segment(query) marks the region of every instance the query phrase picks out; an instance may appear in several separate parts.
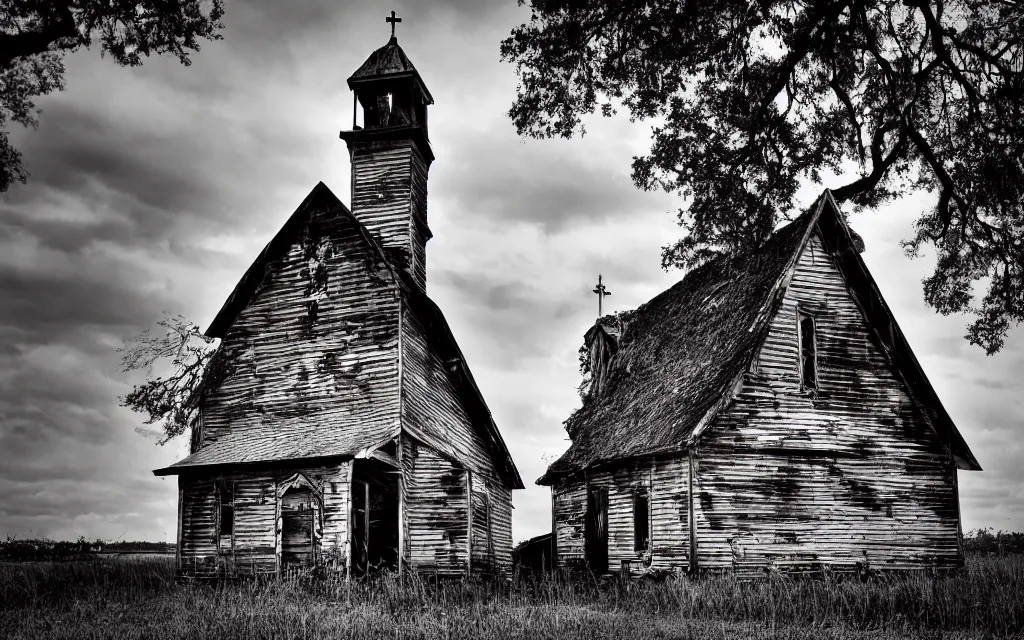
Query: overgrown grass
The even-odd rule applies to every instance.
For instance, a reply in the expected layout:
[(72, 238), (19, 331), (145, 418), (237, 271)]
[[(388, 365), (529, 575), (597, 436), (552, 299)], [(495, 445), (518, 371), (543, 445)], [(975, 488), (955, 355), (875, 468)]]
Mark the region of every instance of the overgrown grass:
[(1024, 634), (1024, 556), (970, 556), (966, 568), (955, 575), (934, 576), (905, 574), (881, 577), (865, 583), (838, 577), (802, 579), (777, 576), (756, 583), (741, 583), (728, 576), (648, 582), (632, 581), (598, 585), (595, 581), (523, 580), (511, 583), (465, 581), (434, 583), (391, 576), (349, 584), (340, 581), (246, 582), (211, 585), (174, 583), (173, 561), (159, 559), (40, 563), (0, 563), (0, 633), (19, 638), (512, 638), (535, 640), (550, 638), (731, 638), (989, 637)]

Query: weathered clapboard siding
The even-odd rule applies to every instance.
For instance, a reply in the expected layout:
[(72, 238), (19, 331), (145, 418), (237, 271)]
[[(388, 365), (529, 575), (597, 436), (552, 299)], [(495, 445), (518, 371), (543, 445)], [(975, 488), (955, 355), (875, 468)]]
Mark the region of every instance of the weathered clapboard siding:
[(321, 557), (326, 566), (339, 570), (345, 569), (349, 561), (350, 531), (351, 480), (350, 472), (352, 461), (346, 461), (331, 467), (326, 467), (321, 474), (314, 473), (314, 477), (318, 477), (322, 487), (324, 515), (323, 532), (321, 542)]
[(426, 226), (426, 198), (427, 164), (417, 147), (411, 140), (382, 142), (357, 142), (351, 151), (352, 173), (352, 212), (381, 243), (385, 250), (393, 259), (395, 265), (408, 271), (421, 289), (425, 289), (426, 277), (425, 243), (429, 237), (419, 228)]
[(214, 537), (217, 505), (213, 478), (193, 477), (183, 476), (180, 480), (182, 495), (181, 513), (182, 547), (180, 551), (181, 561), (183, 566), (192, 564), (197, 557), (214, 557), (217, 552), (217, 543)]
[(473, 569), (483, 572), (492, 572), (496, 566), (493, 542), (490, 488), (484, 479), (478, 474), (471, 474), (471, 540), (471, 556)]
[[(277, 565), (275, 548), (276, 490), (274, 477), (260, 474), (246, 473), (237, 473), (223, 476), (234, 484), (234, 518), (233, 555), (239, 561), (240, 569), (258, 570), (269, 571), (276, 570)], [(222, 549), (222, 553), (233, 551)]]
[(396, 430), (398, 418), (397, 355), (399, 310), (397, 287), (384, 275), (382, 263), (377, 259), (350, 218), (326, 214), (313, 219), (281, 258), (271, 263), (262, 286), (232, 324), (221, 344), (221, 377), (210, 384), (203, 402), (203, 444), (208, 446), (228, 430), (274, 425), (285, 439), (292, 427), (321, 434), (326, 441), (358, 434), (384, 440)]
[[(496, 564), (492, 569), (496, 571), (509, 571), (511, 561), (511, 495), (495, 468), (490, 446), (467, 412), (464, 398), (453, 379), (457, 374), (449, 370), (436, 348), (431, 348), (430, 340), (418, 315), (407, 306), (403, 306), (402, 326), (403, 362), (403, 425), (413, 436), (451, 458), (459, 461), (488, 492), (492, 510), (498, 505), (500, 513), (491, 522), (493, 554)], [(504, 490), (499, 493), (494, 491), (499, 485)], [(507, 517), (503, 513), (507, 509), (509, 513)], [(503, 504), (495, 505), (500, 500)]]
[(689, 462), (686, 457), (655, 460), (652, 464), (650, 493), (652, 566), (659, 569), (686, 569), (690, 558), (689, 525), (689, 490), (688, 486)]
[(578, 480), (566, 478), (551, 486), (552, 498), (552, 517), (556, 548), (555, 567), (580, 567), (585, 565), (585, 520), (587, 500), (586, 483)]
[(447, 575), (466, 574), (468, 555), (469, 500), (466, 471), (422, 444), (406, 437), (403, 441), (402, 452), (403, 475), (405, 480), (405, 518), (407, 525), (405, 557), (408, 564), (414, 570)]
[[(734, 568), (742, 572), (759, 571), (765, 567), (794, 568), (824, 564), (853, 567), (858, 562), (877, 568), (911, 568), (929, 564), (952, 565), (960, 562), (956, 481), (952, 460), (907, 395), (848, 292), (842, 276), (815, 235), (801, 255), (779, 313), (774, 317), (766, 340), (732, 405), (718, 417), (698, 445), (694, 493), (698, 562), (701, 569)], [(816, 398), (800, 390), (797, 309), (815, 317), (817, 338), (818, 390)]]
[[(213, 475), (182, 475), (182, 541), (180, 572), (185, 575), (244, 575), (276, 571), (278, 567), (277, 550), (280, 533), (277, 521), (279, 485), (297, 473), (303, 474), (316, 488), (315, 493), (322, 506), (322, 525), (315, 555), (329, 568), (341, 570), (346, 566), (348, 543), (349, 482), (348, 475), (350, 461), (298, 469), (292, 468), (262, 469), (258, 471), (227, 471)], [(216, 536), (219, 517), (219, 505), (216, 489), (217, 482), (230, 484), (234, 490), (234, 531), (230, 539), (225, 537), (221, 543)]]
[(511, 571), (512, 561), (512, 490), (500, 483), (491, 483), (488, 488), (490, 497), (491, 532), (494, 564), (493, 571), (497, 573), (505, 573)]
[(449, 371), (436, 349), (432, 348), (426, 329), (418, 316), (407, 305), (403, 305), (402, 329), (403, 347), (403, 385), (405, 394), (403, 402), (403, 425), (416, 437), (442, 452), (463, 462), (467, 468), (489, 480), (496, 480), (497, 477), (487, 444), (473, 423), (465, 408), (462, 396), (453, 379), (454, 374)]
[[(684, 570), (689, 562), (688, 475), (688, 462), (687, 458), (675, 458), (634, 461), (609, 470), (594, 471), (587, 474), (586, 481), (567, 480), (553, 487), (554, 528), (557, 542), (556, 560), (559, 567), (586, 566), (584, 536), (588, 486), (606, 487), (608, 491), (608, 571), (620, 571), (624, 562), (629, 564), (629, 572), (635, 575), (650, 570)], [(635, 550), (634, 523), (634, 497), (638, 489), (645, 489), (649, 495), (650, 554)]]

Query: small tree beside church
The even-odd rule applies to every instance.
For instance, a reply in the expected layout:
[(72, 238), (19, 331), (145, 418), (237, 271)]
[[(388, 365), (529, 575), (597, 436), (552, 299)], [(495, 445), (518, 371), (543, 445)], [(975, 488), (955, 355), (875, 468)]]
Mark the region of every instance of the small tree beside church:
[(198, 326), (179, 315), (165, 317), (157, 323), (158, 331), (147, 329), (133, 339), (126, 341), (120, 352), (123, 372), (142, 371), (146, 381), (135, 386), (130, 393), (120, 399), (120, 404), (146, 416), (145, 424), (157, 427), (162, 434), (159, 444), (164, 444), (190, 429), (199, 412), (198, 394), (216, 353), (216, 340), (203, 334)]

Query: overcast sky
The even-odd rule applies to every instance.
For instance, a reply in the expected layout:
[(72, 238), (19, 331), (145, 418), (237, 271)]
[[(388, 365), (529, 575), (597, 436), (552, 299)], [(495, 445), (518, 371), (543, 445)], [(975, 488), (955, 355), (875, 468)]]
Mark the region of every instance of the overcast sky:
[[(429, 176), (428, 292), (443, 309), (528, 487), (515, 495), (514, 540), (546, 532), (550, 526), (548, 490), (532, 483), (568, 443), (561, 424), (578, 403), (577, 349), (597, 310), (592, 289), (600, 272), (609, 287), (608, 311), (634, 308), (675, 282), (681, 274), (659, 269), (659, 248), (676, 237), (671, 194), (639, 192), (629, 180), (630, 158), (646, 150), (648, 129), (625, 118), (591, 119), (584, 139), (545, 141), (519, 139), (505, 114), (515, 95), (513, 67), (499, 62), (498, 42), (529, 15), (513, 1), (361, 2), (263, 0), (228, 3), (223, 41), (205, 44), (190, 68), (169, 59), (152, 59), (138, 69), (121, 68), (87, 49), (67, 58), (67, 90), (38, 101), (43, 110), (38, 131), (13, 131), (32, 177), (0, 197), (0, 535), (175, 540), (176, 481), (150, 473), (184, 456), (187, 442), (161, 446), (135, 430), (140, 418), (117, 405), (133, 381), (119, 372), (116, 347), (160, 318), (161, 313), (183, 314), (205, 328), (248, 265), (315, 184), (322, 179), (345, 203), (349, 201), (349, 161), (338, 132), (352, 125), (352, 99), (344, 80), (391, 35), (383, 17), (393, 8), (405, 19), (398, 27), (399, 40), (434, 94), (430, 134), (437, 158)], [(930, 379), (985, 471), (960, 473), (963, 527), (1024, 530), (1024, 473), (1019, 420), (1024, 392), (1024, 328), (1013, 331), (1002, 353), (990, 358), (964, 340), (966, 318), (939, 316), (924, 306), (920, 282), (932, 262), (904, 258), (897, 241), (910, 235), (913, 220), (934, 198), (917, 193), (881, 211), (852, 216), (852, 225), (866, 240), (865, 259)], [(803, 192), (808, 205), (822, 187)]]

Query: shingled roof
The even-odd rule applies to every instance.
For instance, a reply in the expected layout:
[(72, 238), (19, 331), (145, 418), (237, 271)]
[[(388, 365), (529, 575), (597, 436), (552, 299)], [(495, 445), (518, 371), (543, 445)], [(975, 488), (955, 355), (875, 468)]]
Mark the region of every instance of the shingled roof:
[(728, 402), (764, 338), (801, 251), (815, 228), (824, 230), (825, 243), (842, 252), (840, 266), (874, 329), (886, 325), (889, 356), (934, 429), (949, 443), (960, 468), (981, 469), (939, 401), (857, 251), (859, 238), (850, 231), (830, 193), (826, 191), (811, 209), (774, 233), (762, 246), (750, 252), (718, 258), (688, 273), (682, 280), (634, 311), (625, 327), (600, 394), (587, 400), (565, 423), (574, 440), (568, 450), (552, 464), (537, 484), (551, 484), (556, 477), (616, 461), (683, 451), (692, 446), (720, 409)]
[(348, 78), (347, 82), (350, 88), (354, 90), (358, 84), (368, 81), (407, 77), (414, 78), (419, 84), (428, 104), (433, 104), (433, 99), (411, 61), (399, 45), (396, 37), (392, 36), (387, 44), (371, 53), (364, 63)]
[(356, 428), (340, 428), (324, 429), (322, 424), (308, 422), (298, 417), (255, 426), (231, 428), (215, 442), (209, 444), (183, 459), (167, 467), (153, 471), (156, 476), (173, 475), (189, 468), (229, 465), (234, 466), (295, 460), (338, 459), (353, 457), (380, 447), (396, 436), (391, 430), (369, 429), (364, 424)]

